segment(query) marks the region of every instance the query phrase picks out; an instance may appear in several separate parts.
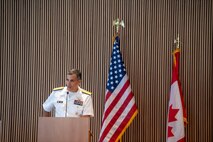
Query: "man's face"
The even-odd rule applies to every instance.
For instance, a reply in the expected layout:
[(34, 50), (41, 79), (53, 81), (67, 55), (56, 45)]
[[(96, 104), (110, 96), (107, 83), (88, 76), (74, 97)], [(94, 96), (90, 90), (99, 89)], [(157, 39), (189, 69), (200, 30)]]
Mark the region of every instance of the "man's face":
[(71, 74), (73, 75), (67, 75), (66, 81), (67, 89), (70, 91), (76, 92), (78, 89), (79, 84), (80, 86), (80, 79), (79, 81), (76, 74)]

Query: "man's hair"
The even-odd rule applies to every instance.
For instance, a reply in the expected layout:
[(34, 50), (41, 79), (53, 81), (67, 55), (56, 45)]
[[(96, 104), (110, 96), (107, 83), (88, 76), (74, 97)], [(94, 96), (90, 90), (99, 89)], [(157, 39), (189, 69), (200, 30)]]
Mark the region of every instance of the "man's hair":
[(68, 71), (67, 75), (71, 75), (76, 74), (76, 75), (79, 81), (80, 79), (81, 81), (82, 76), (81, 72), (77, 69), (72, 69)]

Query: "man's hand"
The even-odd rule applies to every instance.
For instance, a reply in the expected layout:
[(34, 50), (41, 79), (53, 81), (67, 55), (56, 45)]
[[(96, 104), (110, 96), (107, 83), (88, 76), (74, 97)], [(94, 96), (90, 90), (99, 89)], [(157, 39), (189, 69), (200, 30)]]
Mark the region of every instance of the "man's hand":
[(50, 117), (51, 116), (50, 112), (43, 111), (43, 117)]

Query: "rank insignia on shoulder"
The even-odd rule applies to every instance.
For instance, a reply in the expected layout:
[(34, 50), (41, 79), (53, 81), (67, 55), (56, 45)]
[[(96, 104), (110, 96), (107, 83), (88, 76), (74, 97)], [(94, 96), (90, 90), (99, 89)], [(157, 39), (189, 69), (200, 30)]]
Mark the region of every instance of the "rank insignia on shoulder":
[(57, 103), (63, 103), (63, 101), (57, 101)]
[(56, 87), (58, 88), (54, 88), (53, 91), (63, 90), (65, 88), (63, 87)]
[(83, 101), (79, 100), (74, 100), (74, 104), (76, 105), (83, 106)]
[(93, 93), (91, 92), (90, 92), (81, 88), (80, 87), (80, 91), (85, 94), (90, 95)]

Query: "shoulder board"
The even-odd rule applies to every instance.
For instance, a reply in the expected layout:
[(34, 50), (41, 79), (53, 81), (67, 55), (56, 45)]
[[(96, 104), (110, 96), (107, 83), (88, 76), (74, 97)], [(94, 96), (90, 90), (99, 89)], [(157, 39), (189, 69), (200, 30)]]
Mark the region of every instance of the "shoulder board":
[(81, 92), (85, 94), (90, 95), (93, 93), (91, 92), (90, 92), (81, 88), (80, 87)]
[(64, 89), (64, 87), (56, 87), (58, 88), (54, 88), (53, 91), (56, 91)]

